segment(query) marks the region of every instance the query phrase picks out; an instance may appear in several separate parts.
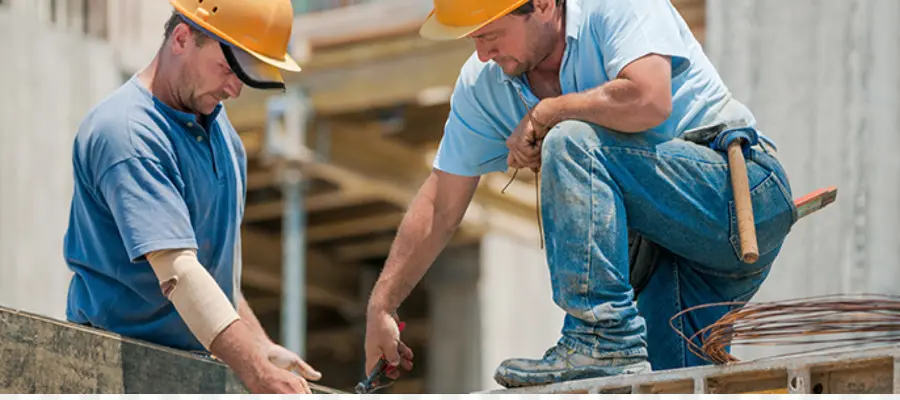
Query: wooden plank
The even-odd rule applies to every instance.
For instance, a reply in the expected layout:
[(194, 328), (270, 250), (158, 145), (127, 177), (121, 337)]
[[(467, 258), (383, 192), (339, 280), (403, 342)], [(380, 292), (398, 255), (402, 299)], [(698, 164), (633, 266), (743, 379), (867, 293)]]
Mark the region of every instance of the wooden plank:
[[(122, 394), (160, 394), (173, 393), (196, 394), (247, 394), (247, 389), (225, 364), (210, 358), (126, 337), (105, 331), (0, 306), (0, 393), (40, 394), (44, 393), (93, 394), (99, 393)], [(336, 393), (334, 389), (312, 383), (313, 393)]]
[[(346, 309), (363, 309), (365, 306), (358, 301), (355, 297), (345, 290), (335, 290), (335, 288), (326, 288), (319, 285), (314, 282), (308, 282), (304, 289), (306, 296), (306, 301), (308, 305), (325, 306), (341, 310)], [(260, 268), (253, 268), (250, 266), (244, 269), (242, 275), (242, 285), (246, 285), (252, 287), (268, 291), (277, 294), (282, 292), (282, 281), (279, 274), (272, 273)]]
[(395, 230), (400, 224), (404, 216), (404, 212), (391, 213), (360, 218), (309, 227), (307, 231), (308, 240), (312, 243), (373, 233)]
[(431, 3), (414, 0), (383, 0), (376, 2), (369, 2), (356, 5), (341, 7), (323, 11), (299, 14), (295, 17), (292, 35), (294, 39), (308, 42), (311, 47), (318, 47), (333, 46), (359, 40), (393, 34), (404, 31), (417, 30), (419, 25), (427, 16), (431, 8)]
[(239, 393), (243, 391), (242, 385), (224, 364), (185, 352), (123, 337), (110, 333), (7, 308), (0, 307), (0, 392), (11, 393)]
[[(361, 266), (351, 263), (345, 263), (337, 262), (329, 256), (314, 248), (308, 248), (306, 252), (307, 256), (307, 278), (309, 282), (314, 282), (334, 291), (354, 287), (358, 279), (357, 272)], [(250, 228), (243, 228), (242, 233), (242, 238), (244, 253), (243, 261), (246, 264), (267, 272), (280, 274), (283, 256), (281, 239), (280, 235), (273, 235), (260, 232)]]
[[(361, 193), (357, 193), (338, 191), (340, 192), (326, 193), (311, 196), (304, 200), (305, 208), (307, 212), (317, 212), (362, 204), (372, 200), (372, 196)], [(245, 207), (244, 222), (254, 222), (282, 218), (285, 203), (281, 200), (274, 200), (261, 203), (249, 204)]]

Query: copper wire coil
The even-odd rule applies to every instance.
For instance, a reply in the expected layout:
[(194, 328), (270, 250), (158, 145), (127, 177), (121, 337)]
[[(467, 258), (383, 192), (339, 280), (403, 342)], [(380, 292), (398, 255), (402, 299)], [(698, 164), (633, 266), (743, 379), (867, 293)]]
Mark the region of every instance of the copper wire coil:
[[(741, 361), (729, 352), (729, 346), (782, 346), (803, 345), (812, 349), (789, 354), (793, 355), (879, 344), (900, 342), (900, 297), (880, 294), (860, 294), (852, 295), (840, 294), (783, 301), (752, 303), (721, 303), (707, 304), (687, 309), (670, 318), (670, 326), (686, 341), (691, 352), (701, 358), (716, 364), (723, 364)], [(734, 308), (716, 322), (700, 330), (690, 337), (675, 327), (674, 321), (680, 316), (702, 309), (712, 307), (725, 307)]]

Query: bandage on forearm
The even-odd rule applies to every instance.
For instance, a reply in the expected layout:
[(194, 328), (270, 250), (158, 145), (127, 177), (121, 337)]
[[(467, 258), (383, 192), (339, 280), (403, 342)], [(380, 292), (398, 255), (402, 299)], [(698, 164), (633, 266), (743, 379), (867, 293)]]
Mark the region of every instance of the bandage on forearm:
[(214, 339), (232, 323), (240, 319), (239, 315), (225, 294), (205, 268), (199, 263), (195, 250), (181, 249), (155, 252), (146, 256), (158, 279), (164, 296), (172, 302), (190, 330), (208, 351)]

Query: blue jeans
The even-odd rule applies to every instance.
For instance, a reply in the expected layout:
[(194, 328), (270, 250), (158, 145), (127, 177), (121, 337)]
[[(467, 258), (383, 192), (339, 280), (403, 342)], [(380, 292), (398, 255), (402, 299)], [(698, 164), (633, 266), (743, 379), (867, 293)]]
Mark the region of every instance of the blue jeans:
[[(648, 357), (654, 371), (705, 364), (689, 350), (681, 337), (670, 327), (670, 318), (687, 307), (716, 302), (748, 300), (760, 288), (797, 216), (787, 177), (780, 164), (766, 152), (753, 148), (747, 164), (760, 257), (756, 263), (749, 265), (739, 261), (740, 246), (726, 154), (680, 139), (671, 139), (655, 133), (621, 134), (581, 121), (565, 121), (553, 128), (544, 139), (542, 150), (542, 180), (541, 199), (554, 302), (566, 311), (560, 343), (597, 359)], [(629, 281), (628, 248), (629, 229), (664, 248), (658, 267), (636, 303)], [(673, 323), (688, 336), (719, 319), (728, 309), (719, 309), (691, 313)]]

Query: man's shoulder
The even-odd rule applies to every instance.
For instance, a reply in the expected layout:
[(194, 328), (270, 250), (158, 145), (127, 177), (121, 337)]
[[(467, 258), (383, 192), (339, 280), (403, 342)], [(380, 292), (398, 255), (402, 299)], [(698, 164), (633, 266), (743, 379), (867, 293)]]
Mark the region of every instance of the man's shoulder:
[(146, 158), (157, 160), (162, 153), (169, 153), (171, 145), (163, 131), (165, 122), (159, 112), (155, 110), (152, 98), (141, 93), (139, 89), (134, 87), (134, 82), (128, 81), (92, 108), (79, 125), (74, 144), (76, 161), (91, 163), (94, 168), (103, 169), (130, 158)]

